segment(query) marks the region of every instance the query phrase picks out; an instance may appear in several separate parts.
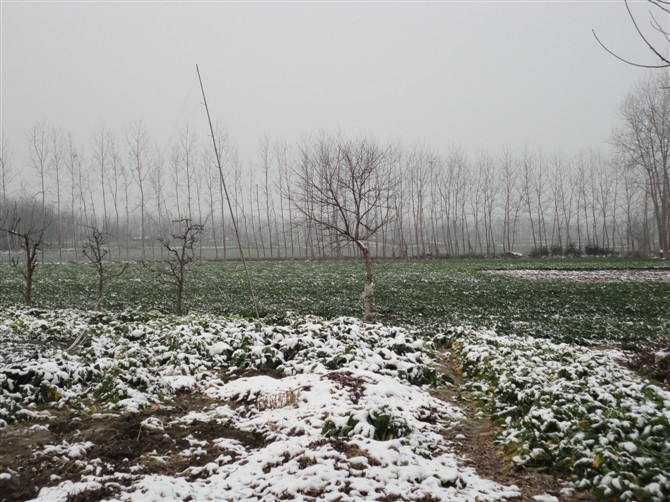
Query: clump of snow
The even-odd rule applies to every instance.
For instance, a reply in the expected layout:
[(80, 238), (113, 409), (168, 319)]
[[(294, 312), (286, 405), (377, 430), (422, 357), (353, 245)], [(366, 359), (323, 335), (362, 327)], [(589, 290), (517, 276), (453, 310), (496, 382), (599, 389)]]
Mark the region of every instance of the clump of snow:
[[(444, 435), (446, 424), (463, 417), (459, 409), (433, 397), (427, 392), (400, 379), (360, 369), (342, 370), (321, 370), (293, 375), (278, 379), (260, 375), (238, 379), (225, 383), (215, 378), (206, 386), (206, 394), (215, 401), (237, 403), (236, 408), (226, 408), (222, 419), (220, 407), (211, 407), (197, 415), (197, 421), (208, 423), (219, 421), (234, 423), (240, 430), (262, 435), (265, 439), (259, 447), (249, 447), (233, 439), (221, 438), (209, 441), (188, 437), (189, 447), (180, 452), (181, 456), (196, 459), (213, 447), (223, 453), (213, 462), (187, 468), (179, 477), (135, 474), (116, 496), (116, 500), (137, 501), (179, 500), (188, 496), (195, 500), (211, 500), (215, 499), (269, 501), (288, 499), (308, 499), (349, 501), (401, 499), (406, 500), (505, 500), (519, 495), (519, 488), (502, 486), (492, 481), (480, 478), (472, 468), (462, 466)], [(343, 437), (324, 437), (323, 425), (333, 417), (368, 416), (370, 410), (385, 409), (405, 420), (411, 433), (386, 441), (377, 440), (364, 430), (354, 431)], [(257, 409), (256, 400), (260, 392), (301, 388), (299, 406), (270, 410)], [(67, 480), (56, 487), (43, 488), (36, 500), (60, 500), (84, 488)], [(101, 483), (114, 481), (108, 477), (88, 476), (90, 483)], [(187, 425), (193, 422), (195, 414), (189, 413), (176, 422)]]
[(67, 461), (71, 459), (77, 459), (85, 456), (87, 451), (93, 446), (93, 443), (89, 441), (71, 444), (64, 440), (60, 445), (48, 445), (44, 447), (36, 452), (37, 455), (59, 458), (64, 461)]

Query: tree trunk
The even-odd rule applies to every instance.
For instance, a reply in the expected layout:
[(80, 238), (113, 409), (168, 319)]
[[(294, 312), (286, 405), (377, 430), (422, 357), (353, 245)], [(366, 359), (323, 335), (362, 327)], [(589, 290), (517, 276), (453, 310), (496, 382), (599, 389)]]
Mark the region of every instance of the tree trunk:
[(364, 311), (362, 319), (363, 322), (367, 323), (371, 322), (372, 309), (374, 297), (374, 291), (372, 271), (372, 261), (369, 249), (366, 245), (360, 242), (357, 242), (358, 246), (362, 253), (365, 261), (366, 275), (366, 279), (363, 298), (364, 300)]

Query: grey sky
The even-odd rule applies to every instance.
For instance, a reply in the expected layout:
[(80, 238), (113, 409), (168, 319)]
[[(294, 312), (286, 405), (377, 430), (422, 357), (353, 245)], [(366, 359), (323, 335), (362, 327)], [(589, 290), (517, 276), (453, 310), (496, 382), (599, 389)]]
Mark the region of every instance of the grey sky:
[[(623, 97), (644, 71), (618, 62), (595, 43), (591, 28), (622, 55), (651, 61), (628, 19), (623, 2), (497, 2), (401, 3), (179, 3), (103, 2), (2, 3), (2, 121), (14, 153), (13, 164), (19, 169), (26, 161), (25, 133), (37, 119), (72, 132), (80, 144), (86, 145), (101, 120), (115, 131), (142, 116), (154, 141), (163, 148), (186, 121), (204, 134), (206, 125), (194, 65), (199, 63), (213, 115), (227, 124), (245, 159), (252, 159), (261, 135), (292, 141), (305, 132), (338, 130), (423, 143), (440, 148), (459, 143), (468, 149), (530, 146), (570, 153), (584, 146), (605, 146)], [(634, 6), (643, 16), (647, 8), (639, 3)]]

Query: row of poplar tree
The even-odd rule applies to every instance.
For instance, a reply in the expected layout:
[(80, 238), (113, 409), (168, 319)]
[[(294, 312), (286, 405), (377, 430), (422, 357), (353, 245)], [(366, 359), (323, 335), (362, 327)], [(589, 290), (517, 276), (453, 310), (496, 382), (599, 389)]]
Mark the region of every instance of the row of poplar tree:
[[(338, 238), (338, 206), (314, 205), (319, 195), (318, 183), (326, 185), (330, 181), (309, 179), (309, 173), (335, 161), (327, 152), (336, 144), (362, 147), (375, 152), (375, 160), (390, 175), (376, 180), (373, 169), (367, 184), (386, 184), (375, 193), (379, 199), (364, 216), (365, 225), (375, 230), (369, 240), (370, 253), (379, 257), (497, 256), (504, 253), (653, 255), (668, 250), (670, 229), (670, 78), (660, 74), (646, 76), (621, 104), (621, 121), (614, 130), (607, 155), (592, 148), (571, 156), (527, 148), (469, 152), (459, 147), (435, 148), (318, 133), (293, 144), (262, 137), (255, 160), (245, 163), (240, 159), (234, 140), (224, 127), (215, 127), (215, 140), (222, 158), (219, 171), (210, 138), (188, 126), (181, 129), (172, 145), (163, 151), (155, 146), (142, 120), (118, 131), (99, 126), (85, 144), (63, 130), (43, 122), (37, 123), (25, 134), (30, 158), (19, 161), (12, 156), (12, 143), (3, 136), (0, 176), (0, 227), (10, 227), (12, 218), (26, 222), (40, 214), (51, 255), (63, 260), (80, 259), (81, 245), (92, 227), (108, 235), (111, 259), (160, 259), (159, 239), (170, 233), (171, 222), (185, 218), (204, 226), (196, 251), (199, 258), (225, 260), (239, 257), (232, 219), (237, 223), (242, 248), (249, 257), (266, 258), (345, 257), (359, 254), (355, 243)], [(21, 245), (10, 232), (0, 238), (0, 249), (10, 256)], [(311, 206), (322, 213), (319, 218), (308, 218)], [(332, 225), (314, 225), (314, 221), (332, 221)], [(224, 184), (233, 209), (230, 215)]]

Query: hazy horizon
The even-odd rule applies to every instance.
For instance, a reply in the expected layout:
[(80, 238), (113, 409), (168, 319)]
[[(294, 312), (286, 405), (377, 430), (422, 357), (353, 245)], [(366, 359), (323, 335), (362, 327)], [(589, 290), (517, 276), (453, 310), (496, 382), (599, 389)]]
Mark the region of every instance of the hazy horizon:
[[(271, 3), (2, 2), (2, 124), (13, 154), (12, 163), (19, 171), (28, 164), (25, 134), (38, 120), (72, 133), (77, 142), (86, 147), (100, 122), (116, 132), (141, 117), (158, 149), (167, 150), (180, 128), (188, 124), (202, 136), (208, 133), (195, 67), (199, 63), (213, 118), (221, 120), (239, 146), (243, 162), (253, 161), (261, 136), (294, 141), (302, 134), (322, 130), (361, 134), (442, 148), (460, 144), (467, 150), (529, 147), (571, 153), (585, 147), (606, 147), (622, 98), (645, 72), (622, 63), (601, 49), (591, 33), (592, 28), (616, 52), (633, 59), (654, 62), (629, 21), (623, 1), (587, 2), (495, 2), (387, 3), (365, 2)], [(632, 5), (644, 17), (646, 7), (638, 2)]]

